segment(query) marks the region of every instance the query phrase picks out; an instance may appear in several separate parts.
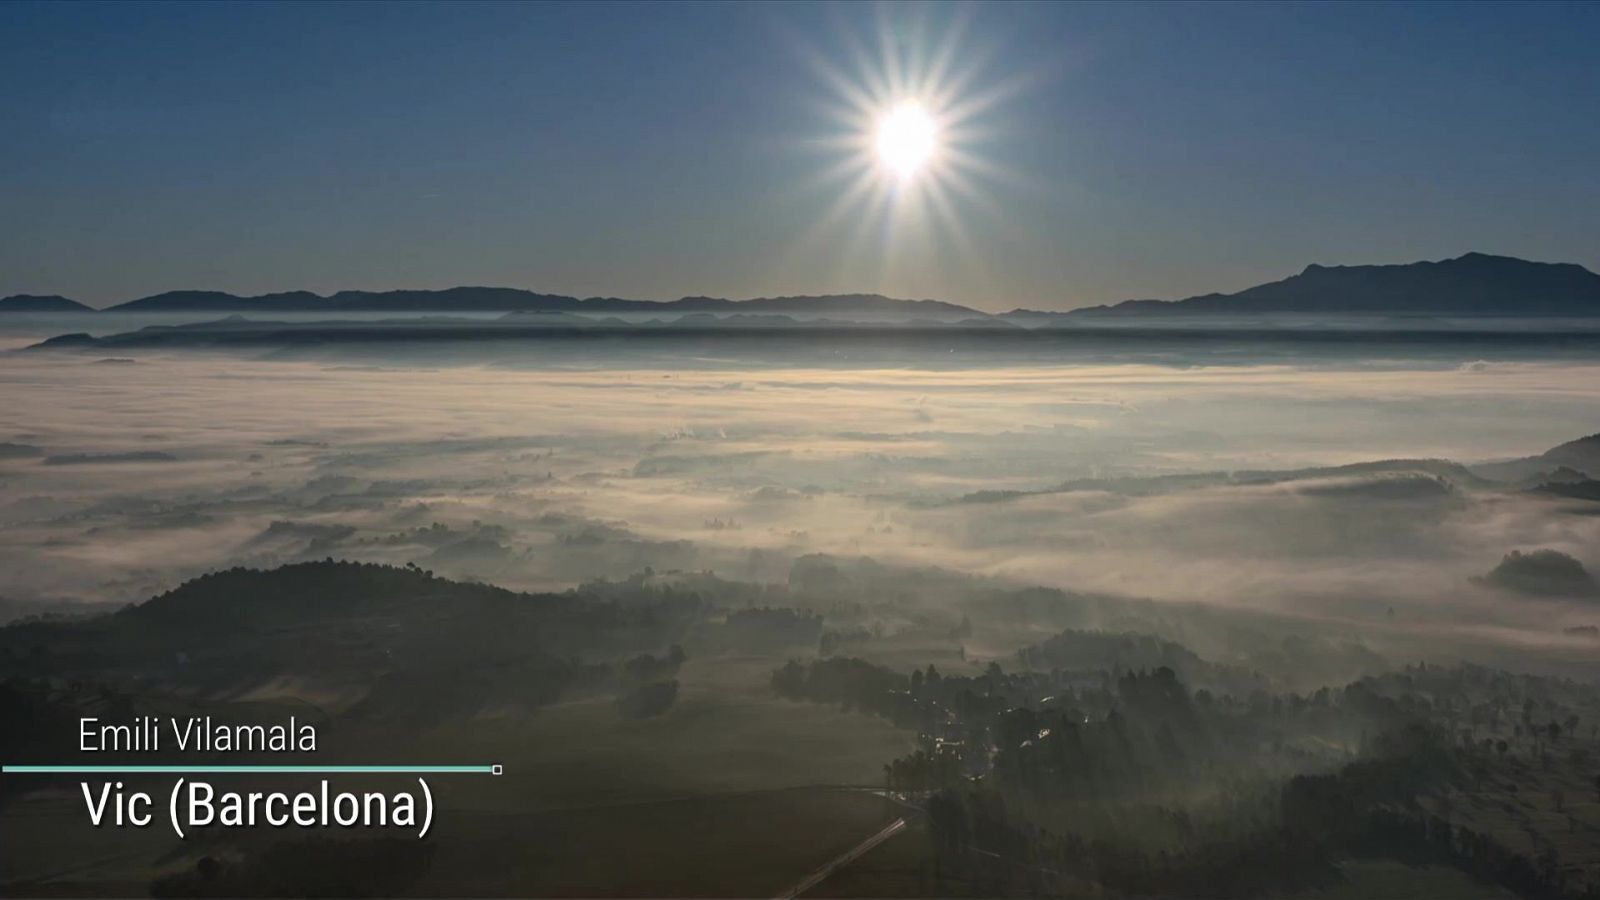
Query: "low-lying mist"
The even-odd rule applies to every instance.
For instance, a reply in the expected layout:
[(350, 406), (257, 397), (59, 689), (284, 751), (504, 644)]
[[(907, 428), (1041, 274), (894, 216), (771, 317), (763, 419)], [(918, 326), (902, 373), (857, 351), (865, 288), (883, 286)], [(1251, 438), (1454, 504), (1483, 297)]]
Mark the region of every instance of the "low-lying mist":
[[(427, 366), (398, 356), (355, 364), (183, 354), (115, 357), (16, 352), (0, 359), (0, 595), (10, 616), (86, 603), (134, 603), (208, 570), (327, 558), (403, 563), (520, 589), (551, 589), (643, 571), (712, 571), (729, 580), (784, 582), (796, 560), (816, 553), (1037, 585), (1314, 621), (1407, 654), (1530, 655), (1578, 664), (1594, 654), (1593, 639), (1568, 630), (1600, 622), (1600, 605), (1582, 597), (1519, 592), (1484, 576), (1511, 551), (1554, 550), (1600, 570), (1600, 504), (1528, 490), (1537, 480), (1493, 480), (1457, 465), (1531, 456), (1600, 428), (1600, 366), (1532, 362), (1249, 364), (1188, 368), (1136, 365), (927, 368), (765, 368), (723, 359), (686, 359), (666, 368), (610, 351), (589, 365)], [(1392, 459), (1431, 461), (1369, 468), (1353, 464)]]

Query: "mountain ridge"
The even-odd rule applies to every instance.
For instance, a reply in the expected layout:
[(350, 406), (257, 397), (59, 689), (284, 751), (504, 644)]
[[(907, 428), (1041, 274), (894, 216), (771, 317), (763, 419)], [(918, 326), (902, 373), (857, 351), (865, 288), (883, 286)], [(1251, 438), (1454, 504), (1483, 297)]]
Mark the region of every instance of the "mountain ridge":
[(1060, 315), (1080, 317), (1117, 317), (1150, 314), (1341, 314), (1488, 316), (1600, 316), (1600, 276), (1578, 264), (1534, 262), (1513, 257), (1471, 252), (1450, 259), (1397, 264), (1335, 265), (1309, 264), (1299, 274), (1232, 293), (1208, 293), (1174, 301), (1134, 300), (1073, 310)]
[(1538, 262), (1474, 252), (1450, 259), (1397, 264), (1307, 265), (1297, 274), (1232, 293), (1214, 292), (1176, 300), (1140, 299), (1063, 311), (1017, 309), (997, 314), (938, 299), (901, 299), (873, 293), (774, 296), (740, 300), (694, 295), (666, 301), (546, 294), (520, 288), (475, 286), (381, 291), (346, 290), (326, 295), (301, 290), (247, 296), (218, 291), (174, 290), (139, 298), (98, 310), (61, 296), (20, 294), (0, 299), (0, 311), (51, 312), (514, 312), (675, 313), (680, 312), (833, 313), (908, 316), (921, 319), (988, 318), (1047, 323), (1072, 320), (1137, 318), (1146, 315), (1260, 315), (1283, 314), (1491, 317), (1600, 317), (1600, 275), (1578, 264)]
[[(307, 291), (292, 291), (255, 295), (239, 295), (218, 291), (184, 290), (167, 291), (98, 309), (61, 297), (38, 297), (28, 295), (0, 298), (0, 310), (67, 312), (214, 312), (218, 313), (303, 312), (590, 312), (594, 313), (759, 312), (765, 313), (836, 312), (896, 314), (924, 318), (987, 318), (991, 313), (936, 299), (900, 299), (872, 293), (776, 296), (739, 300), (693, 295), (669, 301), (641, 300), (611, 297), (584, 298), (505, 287), (462, 286), (442, 289), (406, 289), (387, 291), (340, 291), (326, 296)], [(37, 302), (44, 300), (58, 301), (49, 308)]]
[(45, 295), (18, 294), (0, 298), (0, 312), (97, 312), (95, 308), (59, 295)]

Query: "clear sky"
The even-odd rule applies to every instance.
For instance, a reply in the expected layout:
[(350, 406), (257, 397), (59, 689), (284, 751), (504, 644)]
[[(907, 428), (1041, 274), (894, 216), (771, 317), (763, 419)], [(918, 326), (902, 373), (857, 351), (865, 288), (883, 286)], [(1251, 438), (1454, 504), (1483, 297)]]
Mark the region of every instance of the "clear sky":
[[(864, 291), (946, 299), (989, 309), (1046, 308), (1237, 289), (1318, 263), (1402, 262), (1479, 251), (1600, 265), (1600, 4), (830, 6), (826, 5), (4, 4), (0, 21), (0, 293), (59, 293), (99, 305), (178, 287), (237, 291), (509, 285), (550, 292), (660, 299)], [(874, 186), (855, 200), (837, 170), (859, 157), (875, 105), (934, 90), (951, 113), (942, 204), (930, 202), (934, 185)], [(886, 91), (884, 71), (910, 74)]]

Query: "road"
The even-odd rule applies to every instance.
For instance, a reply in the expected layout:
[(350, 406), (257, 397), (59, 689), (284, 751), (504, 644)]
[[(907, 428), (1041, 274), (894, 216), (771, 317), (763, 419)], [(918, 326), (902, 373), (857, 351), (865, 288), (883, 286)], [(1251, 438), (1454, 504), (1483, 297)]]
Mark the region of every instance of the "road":
[(852, 862), (902, 830), (906, 827), (906, 819), (899, 818), (848, 851), (832, 860), (816, 870), (794, 886), (776, 895), (774, 900), (793, 900), (808, 891), (840, 868)]

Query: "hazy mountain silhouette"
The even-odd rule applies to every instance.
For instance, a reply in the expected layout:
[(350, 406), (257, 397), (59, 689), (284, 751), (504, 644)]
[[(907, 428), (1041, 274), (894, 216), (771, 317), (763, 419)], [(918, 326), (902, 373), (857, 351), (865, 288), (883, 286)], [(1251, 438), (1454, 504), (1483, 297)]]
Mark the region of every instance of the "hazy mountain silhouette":
[(960, 305), (933, 300), (902, 300), (875, 294), (792, 296), (736, 300), (697, 296), (671, 301), (656, 301), (601, 297), (585, 298), (539, 293), (515, 288), (459, 287), (440, 290), (344, 291), (326, 297), (303, 291), (248, 296), (206, 291), (171, 291), (107, 307), (118, 312), (388, 312), (411, 311), (485, 312), (648, 313), (727, 312), (804, 314), (843, 313), (890, 316), (897, 318), (984, 318), (987, 314)]
[(1212, 293), (1176, 301), (1136, 300), (1075, 310), (1066, 314), (1076, 317), (1112, 317), (1153, 315), (1238, 314), (1340, 314), (1476, 316), (1600, 316), (1600, 276), (1576, 264), (1539, 263), (1509, 257), (1470, 253), (1454, 259), (1397, 265), (1307, 266), (1300, 274), (1230, 294)]
[[(1600, 275), (1576, 264), (1542, 263), (1470, 252), (1456, 259), (1395, 265), (1308, 266), (1297, 275), (1230, 294), (1214, 293), (1174, 301), (1136, 300), (1063, 312), (1019, 309), (997, 316), (943, 300), (903, 300), (876, 294), (785, 296), (738, 300), (700, 296), (663, 301), (600, 297), (582, 298), (501, 287), (458, 287), (438, 290), (342, 291), (325, 297), (305, 290), (246, 296), (214, 291), (169, 291), (106, 307), (119, 312), (511, 312), (711, 314), (743, 313), (848, 316), (869, 319), (965, 320), (1002, 319), (1018, 324), (1037, 325), (1093, 318), (1124, 318), (1155, 315), (1208, 315), (1321, 314), (1532, 317), (1600, 316)], [(18, 295), (0, 299), (0, 311), (94, 311), (65, 297)]]
[(489, 319), (454, 314), (371, 319), (259, 320), (235, 312), (217, 320), (146, 326), (132, 331), (95, 336), (85, 332), (62, 334), (33, 345), (30, 349), (75, 350), (288, 347), (374, 346), (384, 344), (429, 344), (524, 340), (559, 341), (599, 337), (680, 340), (785, 339), (802, 335), (804, 340), (852, 335), (914, 340), (917, 335), (964, 336), (1013, 334), (1048, 341), (1052, 333), (1029, 331), (1003, 319), (972, 314), (964, 318), (906, 315), (895, 318), (866, 316), (845, 318), (736, 313), (727, 315), (700, 312), (627, 321), (614, 315), (588, 316), (558, 312), (517, 310)]
[(307, 311), (327, 308), (325, 299), (313, 293), (302, 291), (277, 293), (250, 297), (243, 297), (223, 292), (179, 290), (166, 292), (107, 307), (106, 311), (135, 312), (221, 311), (251, 310), (268, 311)]
[(1001, 349), (1056, 364), (1067, 358), (1191, 365), (1207, 359), (1230, 364), (1239, 362), (1238, 346), (1251, 346), (1256, 360), (1304, 361), (1311, 358), (1346, 358), (1370, 351), (1376, 340), (1389, 352), (1401, 352), (1452, 364), (1493, 359), (1591, 359), (1600, 346), (1600, 329), (1575, 330), (1559, 319), (1554, 327), (1522, 329), (1413, 327), (1409, 328), (1285, 327), (1269, 324), (1207, 328), (1158, 321), (1136, 327), (1030, 327), (1006, 317), (969, 315), (965, 318), (833, 314), (825, 315), (696, 313), (631, 317), (517, 310), (494, 317), (425, 313), (304, 319), (281, 314), (258, 318), (235, 312), (210, 321), (153, 325), (97, 336), (83, 330), (57, 335), (26, 349), (109, 354), (134, 349), (237, 348), (334, 350), (385, 345), (454, 345), (456, 353), (508, 352), (513, 343), (529, 341), (617, 349), (618, 339), (682, 351), (699, 343), (700, 353), (739, 344), (827, 355), (845, 340), (888, 361), (908, 352), (924, 362), (930, 349), (950, 361)]
[(1563, 473), (1569, 473), (1592, 479), (1600, 479), (1600, 434), (1592, 434), (1559, 445), (1537, 456), (1488, 463), (1472, 467), (1474, 471), (1486, 477), (1504, 480), (1524, 480), (1542, 483), (1554, 481), (1575, 481), (1573, 477), (1563, 477)]
[(1588, 473), (1591, 477), (1600, 476), (1600, 434), (1593, 434), (1558, 445), (1546, 452), (1542, 458), (1559, 466), (1563, 466)]
[(58, 295), (34, 295), (21, 294), (0, 298), (0, 312), (94, 312), (93, 308)]
[(876, 294), (844, 294), (812, 296), (787, 296), (738, 301), (707, 297), (686, 297), (665, 305), (679, 310), (713, 312), (732, 311), (772, 313), (805, 313), (810, 312), (847, 313), (880, 313), (898, 316), (984, 318), (989, 314), (957, 304), (935, 300), (903, 300)]

